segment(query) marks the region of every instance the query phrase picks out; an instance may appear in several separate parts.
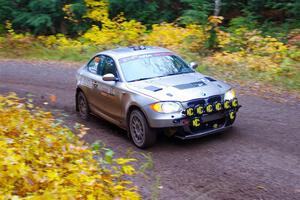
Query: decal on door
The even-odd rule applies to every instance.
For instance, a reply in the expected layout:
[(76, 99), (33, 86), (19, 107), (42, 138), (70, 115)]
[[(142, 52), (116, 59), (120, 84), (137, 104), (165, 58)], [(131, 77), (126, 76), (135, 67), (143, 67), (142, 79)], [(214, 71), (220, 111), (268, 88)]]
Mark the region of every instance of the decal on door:
[(105, 85), (101, 85), (99, 88), (101, 94), (106, 96), (110, 95), (111, 96), (115, 96), (116, 94), (116, 89), (114, 89), (110, 86)]

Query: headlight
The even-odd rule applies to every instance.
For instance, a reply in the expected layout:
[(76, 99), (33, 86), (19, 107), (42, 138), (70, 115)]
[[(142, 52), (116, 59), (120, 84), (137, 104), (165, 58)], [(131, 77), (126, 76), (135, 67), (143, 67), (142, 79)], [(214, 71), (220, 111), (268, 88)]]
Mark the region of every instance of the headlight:
[(155, 112), (164, 113), (173, 113), (178, 112), (182, 110), (182, 107), (180, 103), (174, 102), (160, 102), (150, 105), (151, 109), (155, 111)]
[(224, 100), (231, 100), (235, 98), (236, 96), (235, 91), (232, 89), (229, 90), (225, 93)]

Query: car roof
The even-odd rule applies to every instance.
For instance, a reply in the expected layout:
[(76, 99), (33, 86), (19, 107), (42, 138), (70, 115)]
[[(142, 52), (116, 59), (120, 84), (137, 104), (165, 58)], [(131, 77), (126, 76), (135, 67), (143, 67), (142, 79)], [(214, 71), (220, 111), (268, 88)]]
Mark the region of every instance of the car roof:
[(158, 53), (166, 52), (173, 53), (173, 52), (167, 49), (161, 47), (149, 46), (132, 46), (128, 47), (122, 47), (114, 49), (101, 52), (100, 52), (96, 55), (103, 54), (114, 57), (118, 59), (133, 56), (145, 54)]

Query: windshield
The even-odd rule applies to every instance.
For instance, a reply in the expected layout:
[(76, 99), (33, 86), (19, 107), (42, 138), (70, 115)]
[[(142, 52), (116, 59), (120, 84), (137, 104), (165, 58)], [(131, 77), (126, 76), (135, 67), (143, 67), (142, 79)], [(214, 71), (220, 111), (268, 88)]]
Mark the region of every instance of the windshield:
[(146, 54), (119, 59), (120, 66), (126, 81), (130, 82), (135, 81), (148, 79), (172, 75), (194, 72), (184, 61), (177, 56), (173, 54), (169, 53), (156, 53), (152, 54)]

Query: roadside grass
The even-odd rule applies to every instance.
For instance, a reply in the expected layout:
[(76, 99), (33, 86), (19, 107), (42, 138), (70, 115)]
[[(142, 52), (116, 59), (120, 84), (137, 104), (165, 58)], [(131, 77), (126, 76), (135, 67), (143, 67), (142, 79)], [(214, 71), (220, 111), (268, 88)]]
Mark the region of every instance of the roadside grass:
[[(199, 66), (197, 70), (204, 73), (208, 74), (222, 80), (225, 80), (229, 82), (237, 82), (241, 84), (246, 83), (257, 83), (261, 85), (271, 86), (280, 90), (295, 91), (293, 92), (300, 91), (300, 63), (294, 63), (295, 69), (294, 74), (290, 76), (286, 76), (278, 74), (267, 72), (262, 72), (247, 70), (245, 66), (231, 66), (227, 67), (223, 66), (217, 66), (211, 67), (207, 64)], [(298, 66), (296, 69), (296, 64)]]
[(160, 191), (162, 188), (161, 183), (160, 176), (157, 175), (154, 177), (154, 179), (155, 177), (154, 182), (151, 187), (151, 200), (158, 200), (159, 198)]
[(178, 53), (188, 62), (194, 61), (198, 63), (197, 71), (214, 77), (218, 79), (224, 80), (230, 82), (236, 82), (241, 84), (256, 83), (270, 87), (279, 90), (284, 90), (294, 92), (300, 92), (300, 62), (295, 61), (290, 59), (283, 63), (281, 67), (284, 73), (277, 72), (277, 73), (272, 72), (268, 71), (267, 72), (250, 70), (245, 64), (233, 65), (228, 66), (214, 65), (210, 65), (209, 60), (209, 56), (200, 56), (200, 54), (183, 51)]
[(20, 59), (39, 60), (48, 60), (65, 61), (86, 62), (91, 56), (100, 51), (104, 49), (102, 48), (97, 47), (93, 46), (89, 46), (88, 48), (61, 48), (51, 49), (47, 48), (44, 46), (37, 43), (34, 43), (29, 46), (27, 46), (24, 48), (20, 47), (7, 49), (8, 48), (0, 48), (0, 58)]
[[(285, 90), (293, 92), (300, 92), (300, 63), (295, 61), (288, 61), (287, 66), (282, 66), (282, 70), (290, 72), (283, 75), (279, 73), (262, 72), (250, 70), (245, 65), (217, 66), (211, 66), (207, 60), (208, 56), (199, 55), (198, 53), (191, 53), (187, 51), (179, 51), (178, 53), (189, 62), (194, 61), (198, 62), (200, 66), (196, 69), (200, 72), (229, 82), (248, 83), (248, 82), (271, 86), (275, 89)], [(86, 62), (96, 53), (106, 49), (114, 48), (115, 47), (95, 46), (90, 46), (78, 48), (60, 48), (50, 49), (38, 43), (34, 43), (24, 48), (20, 47), (12, 48), (0, 48), (0, 58), (5, 59), (17, 59), (40, 60), (70, 61), (81, 62)]]

